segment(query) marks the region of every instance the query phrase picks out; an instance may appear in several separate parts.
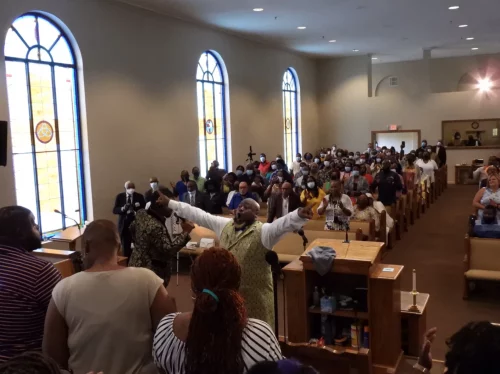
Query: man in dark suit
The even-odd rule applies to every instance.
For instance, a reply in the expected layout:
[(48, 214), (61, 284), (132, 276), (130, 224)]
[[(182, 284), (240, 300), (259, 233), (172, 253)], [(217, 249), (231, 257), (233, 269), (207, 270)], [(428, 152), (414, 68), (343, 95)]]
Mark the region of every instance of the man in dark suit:
[(151, 202), (153, 203), (156, 202), (154, 191), (159, 191), (165, 195), (170, 198), (174, 198), (174, 195), (171, 190), (164, 186), (159, 184), (159, 181), (157, 177), (151, 177), (149, 181), (150, 182), (150, 186), (151, 188), (149, 190), (145, 192), (144, 196), (145, 200), (146, 203)]
[(135, 192), (135, 183), (128, 181), (125, 184), (125, 188), (126, 192), (119, 193), (116, 197), (113, 213), (119, 216), (118, 221), (118, 228), (120, 235), (123, 252), (123, 255), (130, 259), (132, 237), (129, 229), (130, 225), (135, 219), (136, 210), (137, 211), (145, 208), (145, 201), (143, 195)]
[(440, 139), (437, 143), (436, 150), (436, 161), (439, 167), (446, 165), (447, 156), (446, 154), (446, 150), (441, 140)]
[(186, 203), (203, 210), (204, 211), (208, 211), (210, 207), (210, 203), (209, 202), (206, 194), (202, 192), (198, 191), (197, 184), (194, 180), (189, 180), (187, 186), (188, 192), (184, 194), (183, 199), (182, 197), (182, 202)]
[(297, 209), (301, 206), (300, 197), (293, 191), (292, 184), (288, 182), (284, 182), (281, 187), (281, 191), (272, 193), (268, 201), (268, 211), (267, 222), (270, 223), (276, 218), (276, 219), (280, 218)]

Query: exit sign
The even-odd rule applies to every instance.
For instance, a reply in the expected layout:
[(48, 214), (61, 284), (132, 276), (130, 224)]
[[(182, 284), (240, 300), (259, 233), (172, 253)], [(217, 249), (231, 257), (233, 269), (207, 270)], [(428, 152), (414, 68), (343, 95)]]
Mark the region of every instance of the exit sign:
[(392, 131), (396, 131), (398, 130), (398, 126), (394, 124), (395, 125), (389, 125), (389, 130)]

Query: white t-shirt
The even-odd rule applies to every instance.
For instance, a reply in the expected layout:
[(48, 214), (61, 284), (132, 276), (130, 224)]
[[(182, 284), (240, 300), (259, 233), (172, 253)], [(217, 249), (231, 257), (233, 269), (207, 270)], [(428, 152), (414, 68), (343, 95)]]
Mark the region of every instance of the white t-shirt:
[(76, 374), (96, 372), (128, 374), (143, 373), (157, 373), (152, 357), (153, 328), (151, 318), (150, 309), (159, 287), (163, 287), (163, 280), (147, 269), (131, 267), (118, 270), (98, 272), (81, 272), (64, 279), (56, 285), (52, 294), (56, 307), (65, 320), (68, 327), (69, 366)]
[(432, 183), (436, 182), (435, 181), (435, 175), (434, 170), (438, 170), (438, 166), (434, 160), (430, 160), (426, 163), (422, 160), (419, 159), (416, 163), (416, 165), (420, 167), (423, 171), (422, 174), (429, 177)]
[[(333, 205), (330, 201), (327, 206), (325, 212), (326, 217), (325, 222), (325, 230), (343, 230), (342, 225), (336, 225), (334, 222), (336, 216), (342, 222), (348, 221), (349, 217), (345, 215), (341, 209), (338, 204)], [(340, 200), (343, 206), (352, 213), (354, 209), (353, 206), (352, 201), (348, 195), (342, 194)], [(318, 207), (318, 210), (324, 207), (323, 200)], [(326, 199), (329, 201), (330, 195), (326, 195)]]

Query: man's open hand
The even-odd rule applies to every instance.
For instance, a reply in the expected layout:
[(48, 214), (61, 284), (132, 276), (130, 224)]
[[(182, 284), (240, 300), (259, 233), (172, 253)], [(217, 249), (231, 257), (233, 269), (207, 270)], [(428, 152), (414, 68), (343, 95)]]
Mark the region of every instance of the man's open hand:
[(168, 207), (170, 200), (170, 198), (169, 198), (160, 191), (158, 189), (159, 197), (157, 201), (156, 201), (159, 205)]
[(313, 205), (309, 205), (303, 208), (299, 208), (298, 213), (299, 217), (303, 219), (312, 219), (313, 217), (313, 213), (312, 209)]

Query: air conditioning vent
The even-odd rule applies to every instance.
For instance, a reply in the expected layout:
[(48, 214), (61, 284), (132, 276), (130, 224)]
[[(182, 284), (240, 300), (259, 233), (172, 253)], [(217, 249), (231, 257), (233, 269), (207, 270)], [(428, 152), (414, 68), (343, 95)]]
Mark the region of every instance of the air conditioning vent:
[(390, 87), (397, 87), (398, 85), (398, 77), (394, 76), (392, 77), (390, 77), (389, 83)]

